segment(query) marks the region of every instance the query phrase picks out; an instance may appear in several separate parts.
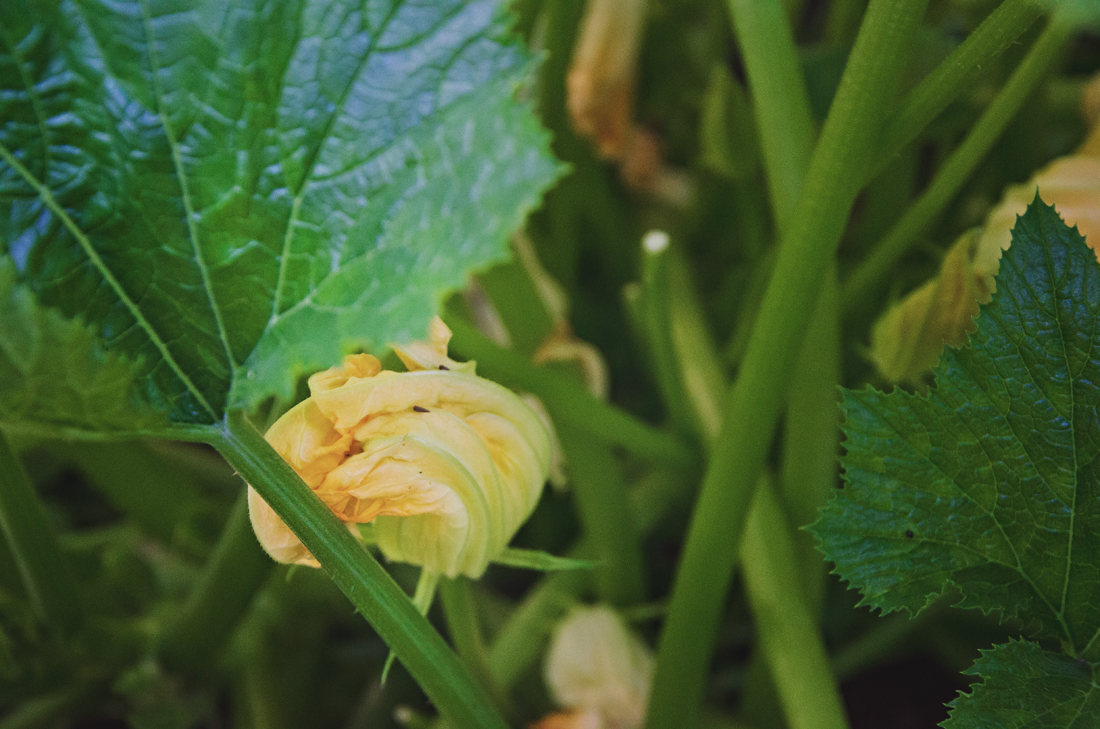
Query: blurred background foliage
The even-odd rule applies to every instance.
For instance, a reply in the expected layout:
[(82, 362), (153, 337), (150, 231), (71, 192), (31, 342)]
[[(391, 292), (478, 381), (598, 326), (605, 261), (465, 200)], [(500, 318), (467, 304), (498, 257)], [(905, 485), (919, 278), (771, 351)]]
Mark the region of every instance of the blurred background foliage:
[[(0, 544), (0, 729), (59, 726), (91, 728), (261, 727), (265, 728), (427, 726), (433, 711), (400, 665), (379, 685), (386, 648), (322, 572), (272, 564), (252, 538), (242, 506), (243, 483), (210, 449), (186, 444), (75, 444), (22, 440), (14, 444), (63, 541), (64, 556), (81, 589), (87, 627), (75, 634), (47, 627), (36, 615), (8, 550)], [(537, 275), (520, 258), (483, 274), (445, 304), (451, 323), (476, 323), (528, 362), (555, 331), (566, 341), (592, 344), (607, 365), (609, 401), (649, 422), (689, 433), (662, 402), (655, 354), (635, 305), (645, 263), (639, 241), (652, 228), (668, 232), (705, 313), (706, 325), (733, 373), (769, 269), (776, 235), (745, 76), (725, 4), (709, 0), (652, 0), (645, 4), (632, 118), (649, 147), (640, 171), (622, 160), (607, 160), (573, 128), (567, 108), (566, 79), (585, 8), (583, 0), (516, 0), (516, 29), (544, 59), (532, 84), (517, 93), (531, 100), (554, 137), (553, 152), (571, 167), (529, 221), (523, 236), (545, 271)], [(646, 528), (641, 558), (587, 573), (540, 574), (496, 566), (468, 589), (478, 623), (463, 657), (497, 686), (499, 703), (515, 726), (531, 722), (553, 709), (541, 676), (541, 652), (553, 623), (573, 601), (596, 597), (619, 605), (639, 633), (652, 641), (674, 570), (699, 472), (649, 463), (617, 448), (591, 444), (559, 420), (570, 481), (614, 481), (634, 490), (636, 515)], [(935, 217), (881, 285), (847, 307), (843, 325), (841, 383), (887, 385), (866, 356), (871, 325), (887, 306), (936, 274), (945, 251), (964, 231), (981, 224), (1008, 185), (1023, 182), (1049, 160), (1071, 153), (1087, 133), (1080, 107), (1082, 88), (1100, 66), (1100, 33), (1086, 28), (1074, 34), (1057, 61), (943, 213)], [(982, 616), (935, 606), (913, 622), (899, 615), (883, 619), (855, 606), (858, 596), (830, 579), (823, 602), (821, 622), (854, 727), (930, 727), (942, 720), (979, 648), (1004, 638), (1007, 629)], [(841, 280), (903, 215), (986, 108), (1042, 29), (1040, 20), (887, 165), (857, 201), (838, 255)], [(860, 0), (786, 0), (816, 122), (824, 120), (865, 6)], [(739, 585), (726, 610), (706, 695), (717, 726), (734, 726), (754, 645), (754, 629)], [(913, 49), (903, 84), (914, 86), (999, 4), (988, 0), (932, 0)], [(601, 507), (578, 505), (579, 489), (549, 490), (513, 544), (560, 554), (598, 524)], [(526, 372), (472, 330), (453, 326), (457, 354), (480, 359), (479, 373), (521, 386)], [(590, 369), (574, 356), (548, 356), (544, 367), (580, 391)], [(521, 655), (500, 644), (520, 607), (538, 613)], [(221, 615), (191, 615), (191, 599), (204, 585), (224, 596)], [(538, 287), (546, 273), (558, 283), (568, 308), (566, 329)], [(205, 585), (215, 559), (234, 564), (228, 584)], [(200, 620), (205, 644), (179, 639), (188, 620)], [(411, 592), (416, 570), (390, 564), (394, 577)], [(430, 616), (445, 634), (455, 629), (439, 603)], [(752, 726), (782, 726), (781, 715), (754, 716)]]

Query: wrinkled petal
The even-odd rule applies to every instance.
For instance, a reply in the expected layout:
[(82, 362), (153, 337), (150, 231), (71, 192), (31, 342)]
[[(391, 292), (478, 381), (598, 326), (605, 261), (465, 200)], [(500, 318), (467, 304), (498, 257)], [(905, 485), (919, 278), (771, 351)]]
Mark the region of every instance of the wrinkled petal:
[(284, 414), (269, 430), (265, 437), (272, 446), (294, 469), (311, 488), (316, 488), (328, 473), (346, 457), (352, 442), (351, 435), (339, 433), (313, 400), (307, 399)]
[[(547, 425), (513, 392), (473, 374), (473, 363), (456, 363), (445, 355), (450, 332), (439, 319), (434, 320), (429, 341), (395, 348), (411, 371), (403, 373), (383, 371), (377, 357), (352, 354), (340, 365), (310, 377), (311, 397), (286, 413), (269, 431), (266, 438), (337, 517), (349, 525), (372, 522), (378, 546), (388, 559), (409, 562), (448, 576), (479, 577), (535, 507), (549, 469), (552, 445)], [(249, 496), (253, 525), (264, 548), (278, 561), (317, 566), (316, 560), (254, 491)]]
[(392, 345), (394, 351), (405, 365), (409, 372), (421, 370), (449, 370), (474, 375), (476, 366), (474, 362), (458, 363), (447, 356), (448, 346), (452, 333), (443, 321), (438, 317), (434, 317), (429, 326), (429, 340), (403, 345)]

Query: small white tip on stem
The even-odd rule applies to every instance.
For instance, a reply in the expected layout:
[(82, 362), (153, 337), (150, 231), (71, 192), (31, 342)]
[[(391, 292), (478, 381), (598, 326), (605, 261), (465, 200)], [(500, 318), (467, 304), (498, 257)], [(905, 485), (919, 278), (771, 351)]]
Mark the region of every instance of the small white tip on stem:
[(654, 230), (645, 234), (642, 243), (643, 248), (647, 253), (656, 255), (665, 251), (670, 246), (670, 237), (666, 232), (658, 230)]

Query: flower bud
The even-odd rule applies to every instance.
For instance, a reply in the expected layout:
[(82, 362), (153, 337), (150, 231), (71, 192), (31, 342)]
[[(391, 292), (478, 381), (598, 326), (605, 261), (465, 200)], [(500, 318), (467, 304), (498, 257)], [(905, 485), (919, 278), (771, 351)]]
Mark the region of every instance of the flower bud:
[(576, 609), (557, 627), (547, 656), (544, 673), (547, 685), (558, 704), (571, 711), (557, 718), (571, 717), (575, 723), (563, 725), (578, 727), (591, 723), (593, 714), (601, 719), (599, 726), (608, 729), (636, 729), (643, 725), (654, 664), (653, 657), (648, 647), (629, 631), (615, 611), (605, 605)]
[[(480, 577), (491, 560), (501, 552), (537, 503), (550, 466), (551, 446), (546, 426), (517, 395), (495, 383), (476, 376), (474, 362), (458, 363), (446, 356), (450, 330), (437, 318), (432, 321), (429, 341), (394, 348), (409, 372), (383, 371), (377, 358), (364, 354), (348, 356), (342, 365), (313, 375), (309, 380), (310, 397), (285, 413), (264, 437), (338, 517), (352, 527), (373, 521), (377, 544), (387, 559), (412, 563), (448, 576)], [(255, 491), (249, 488), (249, 506), (253, 527), (262, 546), (276, 561), (317, 566), (316, 560)]]
[(1100, 258), (1100, 119), (1095, 108), (1100, 108), (1100, 78), (1099, 74), (1088, 84), (1083, 102), (1088, 120), (1096, 126), (1075, 154), (1057, 159), (1036, 173), (1026, 184), (1008, 187), (1001, 201), (989, 214), (979, 234), (967, 233), (949, 252), (936, 279), (928, 282), (888, 310), (873, 327), (871, 338), (871, 357), (882, 374), (891, 381), (917, 381), (935, 366), (945, 344), (961, 346), (974, 326), (972, 319), (978, 312), (978, 304), (987, 302), (994, 288), (1001, 255), (1012, 243), (1012, 229), (1038, 192), (1044, 202), (1054, 206), (1067, 225), (1076, 227)]
[(936, 365), (946, 343), (956, 347), (965, 344), (969, 332), (973, 331), (979, 303), (988, 302), (992, 288), (992, 277), (974, 266), (972, 261), (979, 231), (972, 231), (963, 235), (949, 251), (936, 278), (927, 282), (900, 302), (893, 305), (874, 325), (871, 335), (871, 357), (880, 372), (893, 382), (916, 382)]

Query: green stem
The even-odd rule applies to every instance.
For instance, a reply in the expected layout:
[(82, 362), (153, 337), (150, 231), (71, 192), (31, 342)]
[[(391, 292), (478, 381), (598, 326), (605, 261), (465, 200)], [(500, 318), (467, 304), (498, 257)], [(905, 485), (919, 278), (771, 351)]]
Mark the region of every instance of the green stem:
[(782, 3), (777, 0), (727, 0), (734, 30), (745, 66), (752, 95), (754, 112), (764, 160), (770, 198), (777, 230), (782, 232), (791, 220), (813, 148), (814, 128), (804, 77), (788, 19)]
[(54, 692), (22, 701), (18, 706), (8, 711), (0, 722), (0, 729), (40, 729), (44, 727), (59, 726), (67, 714), (71, 719), (71, 713), (75, 707), (93, 695), (97, 689), (103, 690), (107, 687), (97, 687), (81, 683)]
[(902, 148), (910, 142), (959, 95), (971, 87), (976, 79), (991, 62), (1015, 42), (1042, 14), (1043, 4), (1034, 0), (1005, 0), (945, 59), (904, 98), (897, 113), (889, 120), (884, 134), (882, 150), (868, 177), (876, 177)]
[(657, 383), (674, 426), (678, 432), (687, 432), (690, 426), (690, 414), (680, 375), (676, 366), (671, 338), (671, 308), (674, 304), (671, 296), (669, 276), (670, 241), (666, 233), (659, 231), (650, 231), (644, 238), (642, 244), (643, 288), (641, 299), (649, 358), (654, 367)]
[(35, 492), (33, 484), (13, 450), (4, 432), (0, 429), (0, 525), (19, 570), (25, 591), (36, 614), (47, 623), (64, 631), (74, 630), (82, 622), (82, 613), (75, 584), (64, 560), (56, 534)]
[(696, 463), (694, 453), (685, 443), (671, 435), (655, 429), (621, 410), (594, 397), (579, 383), (565, 376), (535, 365), (518, 353), (499, 347), (469, 324), (454, 317), (447, 317), (446, 321), (453, 333), (451, 348), (462, 357), (478, 360), (480, 373), (513, 388), (529, 391), (539, 397), (558, 423), (570, 423), (603, 442), (619, 445), (634, 454), (644, 458), (679, 467), (690, 467)]
[(462, 577), (454, 579), (443, 579), (439, 586), (439, 590), (449, 634), (456, 651), (469, 668), (471, 672), (487, 690), (504, 713), (509, 710), (507, 697), (495, 680), (489, 662), (489, 656), (483, 633), (473, 590), (470, 581)]
[(874, 292), (900, 259), (916, 241), (918, 236), (946, 207), (982, 160), (1056, 59), (1072, 30), (1072, 24), (1060, 21), (1056, 14), (1001, 90), (980, 117), (964, 140), (945, 162), (930, 185), (871, 253), (847, 278), (842, 288), (842, 310), (848, 312)]
[(242, 490), (223, 530), (222, 534), (195, 587), (175, 622), (164, 636), (160, 646), (160, 654), (166, 665), (173, 670), (199, 672), (206, 669), (225, 644), (246, 612), (271, 571), (273, 563), (257, 542), (249, 518), (246, 492)]
[(776, 689), (791, 729), (846, 729), (848, 724), (835, 680), (813, 610), (806, 604), (801, 587), (802, 581), (794, 544), (790, 537), (790, 527), (771, 485), (765, 482), (758, 487), (748, 517), (742, 545), (742, 565), (748, 600), (753, 613), (760, 647), (766, 657)]
[[(528, 591), (523, 601), (509, 617), (494, 638), (488, 656), (489, 667), (494, 683), (505, 691), (513, 686), (539, 656), (556, 622), (576, 600), (591, 578), (580, 570), (554, 573), (543, 578), (534, 589)], [(584, 545), (570, 550), (569, 555), (574, 557), (591, 556), (593, 550)]]
[(567, 423), (562, 423), (557, 427), (570, 475), (570, 481), (581, 521), (595, 557), (602, 564), (594, 572), (596, 588), (602, 600), (617, 605), (634, 604), (644, 599), (645, 591), (644, 562), (640, 542), (631, 513), (631, 507), (620, 464), (607, 445), (594, 440), (586, 433)]
[(839, 293), (835, 264), (830, 268), (800, 354), (788, 394), (784, 431), (780, 495), (789, 520), (795, 528), (794, 542), (808, 607), (816, 614), (820, 613), (824, 592), (826, 571), (824, 560), (815, 547), (815, 537), (800, 528), (817, 521), (818, 509), (825, 504), (836, 488), (837, 472), (839, 409), (837, 386), (840, 378), (840, 352)]
[(722, 415), (721, 406), (728, 386), (722, 364), (709, 329), (701, 301), (686, 262), (676, 251), (672, 251), (668, 265), (670, 306), (669, 324), (671, 328), (668, 334), (676, 368), (679, 372), (696, 433), (705, 444), (712, 442), (720, 429)]
[(486, 692), (472, 678), (463, 664), (423, 616), (418, 613), (408, 597), (370, 554), (359, 545), (347, 529), (301, 480), (293, 470), (271, 447), (241, 413), (230, 411), (213, 444), (285, 522), (323, 566), (337, 585), (395, 653), (451, 725), (465, 729), (504, 728), (504, 723)]
[(722, 426), (708, 466), (673, 588), (669, 614), (661, 637), (647, 723), (649, 729), (668, 729), (697, 723), (719, 617), (730, 582), (754, 488), (761, 472), (805, 332), (823, 280), (838, 245), (858, 189), (858, 178), (872, 152), (910, 41), (923, 14), (926, 0), (872, 0), (814, 154), (791, 224), (786, 227), (773, 276), (767, 290), (742, 363), (741, 372), (727, 399)]

